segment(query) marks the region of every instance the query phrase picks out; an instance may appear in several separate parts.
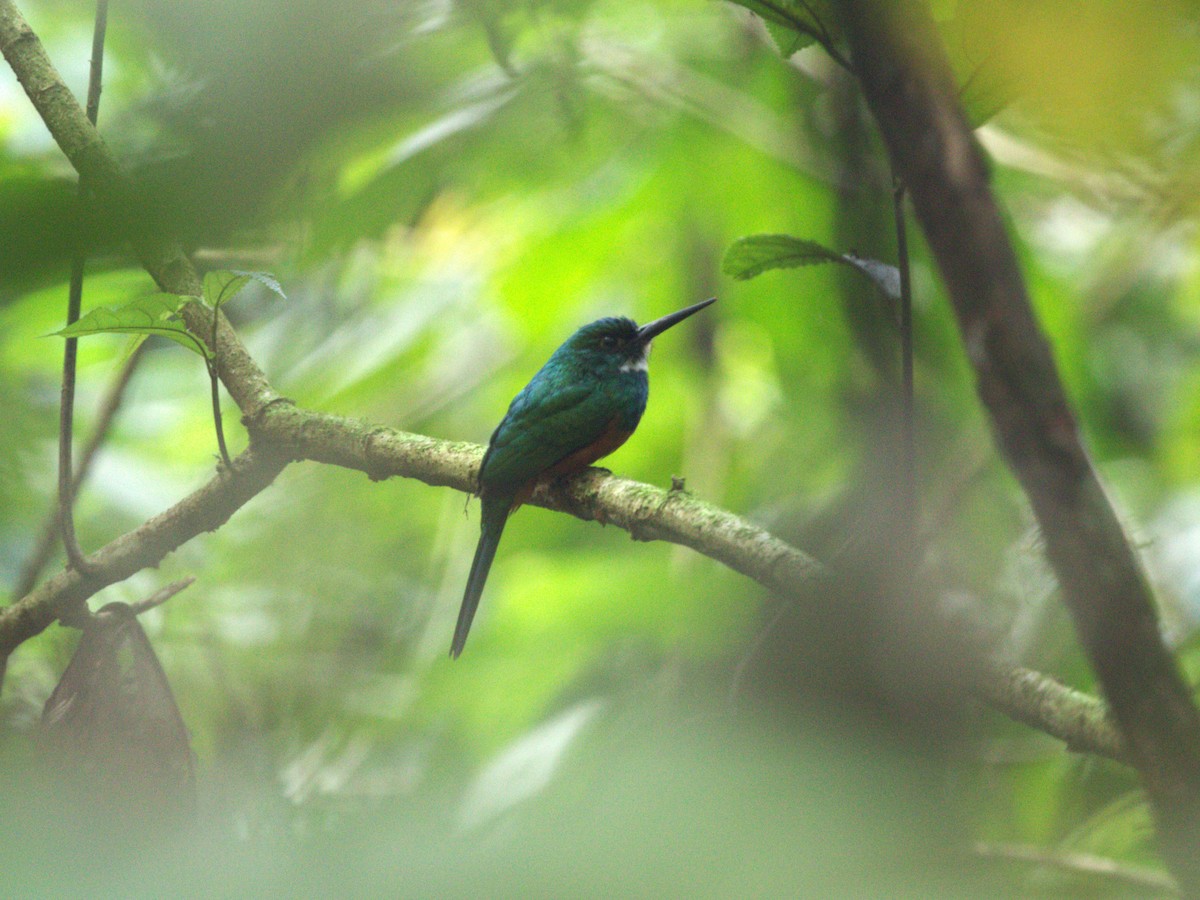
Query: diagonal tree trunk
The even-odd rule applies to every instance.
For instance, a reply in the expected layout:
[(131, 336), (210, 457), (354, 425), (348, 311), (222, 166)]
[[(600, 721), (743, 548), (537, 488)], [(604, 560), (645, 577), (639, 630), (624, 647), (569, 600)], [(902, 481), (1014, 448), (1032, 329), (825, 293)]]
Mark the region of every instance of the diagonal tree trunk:
[(1038, 325), (1002, 217), (989, 187), (986, 167), (958, 101), (954, 82), (928, 8), (917, 0), (839, 0), (838, 9), (867, 100), (879, 124), (896, 169), (905, 182), (952, 301), (960, 332), (998, 443), (1030, 499), (1077, 630), (1154, 808), (1162, 850), (1187, 896), (1200, 895), (1200, 715), (1161, 636), (1150, 588), (1085, 450), (1047, 342)]

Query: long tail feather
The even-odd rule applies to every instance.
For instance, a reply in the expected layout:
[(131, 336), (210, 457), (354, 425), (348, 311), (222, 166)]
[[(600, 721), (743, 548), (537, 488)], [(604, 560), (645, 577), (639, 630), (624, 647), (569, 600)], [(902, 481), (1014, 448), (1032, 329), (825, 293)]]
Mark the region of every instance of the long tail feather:
[(470, 628), (502, 534), (507, 520), (509, 504), (505, 502), (497, 503), (484, 500), (483, 505), (481, 531), (460, 610), (450, 652), (451, 658), (457, 658), (464, 648)]

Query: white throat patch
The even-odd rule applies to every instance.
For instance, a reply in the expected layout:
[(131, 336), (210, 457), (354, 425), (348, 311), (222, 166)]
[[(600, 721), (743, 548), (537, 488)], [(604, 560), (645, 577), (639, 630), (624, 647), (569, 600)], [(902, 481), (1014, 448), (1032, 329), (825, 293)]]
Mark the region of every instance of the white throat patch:
[(638, 358), (624, 362), (619, 368), (618, 372), (630, 372), (635, 371), (648, 372), (648, 356), (650, 345), (646, 344), (643, 349), (642, 353)]

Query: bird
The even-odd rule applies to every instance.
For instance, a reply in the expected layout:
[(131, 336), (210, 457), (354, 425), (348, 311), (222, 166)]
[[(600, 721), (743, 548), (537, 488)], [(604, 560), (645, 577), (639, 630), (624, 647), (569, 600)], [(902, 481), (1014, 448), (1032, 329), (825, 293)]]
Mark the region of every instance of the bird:
[(648, 401), (648, 356), (653, 338), (716, 301), (715, 296), (640, 326), (626, 317), (605, 317), (580, 327), (556, 351), (515, 398), (492, 435), (477, 474), (477, 493), (481, 500), (481, 532), (469, 574), (451, 646), (450, 658), (457, 659), (464, 648), (508, 516), (528, 499), (538, 482), (580, 471), (619, 448), (631, 436), (641, 419)]

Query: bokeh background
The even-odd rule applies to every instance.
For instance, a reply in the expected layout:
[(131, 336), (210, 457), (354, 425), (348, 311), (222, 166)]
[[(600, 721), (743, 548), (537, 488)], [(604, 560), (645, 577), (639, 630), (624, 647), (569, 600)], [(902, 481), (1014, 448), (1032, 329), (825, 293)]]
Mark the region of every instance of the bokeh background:
[[(302, 405), (442, 438), (484, 443), (512, 397), (571, 330), (603, 314), (649, 319), (715, 294), (721, 302), (655, 342), (649, 410), (635, 437), (604, 464), (620, 475), (666, 487), (680, 475), (690, 491), (773, 531), (840, 573), (805, 596), (781, 598), (697, 553), (529, 507), (510, 522), (465, 656), (445, 657), (477, 533), (477, 504), (457, 492), (305, 463), (293, 466), (230, 521), (92, 602), (138, 601), (172, 579), (195, 574), (196, 585), (142, 619), (190, 733), (198, 780), (199, 825), (170, 850), (62, 864), (63, 844), (16, 843), (2, 878), (31, 891), (54, 873), (106, 892), (137, 893), (158, 878), (226, 893), (584, 896), (1164, 896), (1147, 813), (1129, 770), (1079, 755), (976, 704), (955, 679), (964, 657), (990, 651), (1093, 691), (1021, 492), (995, 453), (936, 273), (913, 225), (919, 517), (897, 516), (898, 344), (894, 310), (856, 273), (819, 265), (738, 282), (720, 274), (725, 249), (747, 233), (784, 233), (895, 262), (890, 171), (853, 82), (816, 46), (786, 58), (762, 22), (740, 6), (714, 2), (126, 2), (111, 9), (100, 131), (137, 179), (146, 208), (79, 224), (73, 176), (7, 68), (0, 78), (0, 586), (13, 591), (53, 502), (61, 341), (69, 253), (90, 253), (84, 308), (120, 304), (155, 288), (117, 240), (128, 226), (178, 233), (201, 267), (270, 270), (288, 298), (249, 288), (226, 311), (276, 388)], [(1195, 227), (1200, 141), (1200, 23), (1194, 3), (940, 2), (933, 5), (1035, 300), (1090, 446), (1158, 591), (1167, 635), (1194, 678), (1200, 613), (1200, 278)], [(206, 375), (197, 357), (152, 341), (77, 506), (81, 544), (94, 549), (171, 504), (211, 476), (215, 452)], [(55, 626), (13, 654), (0, 701), (3, 752), (25, 760), (43, 705), (71, 657), (79, 632)], [(27, 0), (21, 7), (74, 91), (86, 88), (93, 11), (84, 4)], [(78, 413), (81, 434), (129, 349), (126, 338), (82, 340)], [(23, 822), (42, 800), (34, 790), (0, 797), (5, 821)], [(228, 396), (224, 421), (234, 451), (246, 443)], [(1116, 874), (1082, 872), (1091, 856), (1114, 861)], [(889, 577), (915, 568), (920, 590)]]

